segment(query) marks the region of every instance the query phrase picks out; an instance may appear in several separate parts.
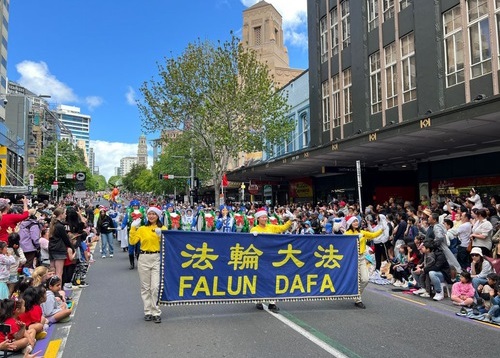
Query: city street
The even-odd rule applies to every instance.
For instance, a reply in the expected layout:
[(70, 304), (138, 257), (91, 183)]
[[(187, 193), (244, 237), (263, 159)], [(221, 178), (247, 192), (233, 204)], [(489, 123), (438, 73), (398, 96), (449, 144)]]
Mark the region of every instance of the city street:
[(98, 254), (88, 273), (89, 287), (75, 290), (76, 304), (73, 320), (68, 324), (56, 324), (50, 340), (62, 339), (58, 356), (66, 358), (93, 357), (295, 357), (440, 357), (476, 356), (491, 357), (498, 355), (500, 327), (456, 316), (457, 308), (447, 299), (437, 302), (392, 291), (393, 286), (369, 285), (363, 296), (367, 310), (356, 309), (351, 301), (323, 301), (280, 303), (280, 314), (256, 310), (253, 304), (211, 305), (162, 307), (162, 324), (144, 322), (137, 270), (129, 271), (127, 253), (122, 252), (115, 240), (115, 258), (101, 259)]

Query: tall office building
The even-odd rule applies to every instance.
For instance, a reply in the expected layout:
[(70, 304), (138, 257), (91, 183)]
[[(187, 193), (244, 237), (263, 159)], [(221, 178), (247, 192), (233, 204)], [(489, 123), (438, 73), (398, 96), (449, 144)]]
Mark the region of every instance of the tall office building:
[(1, 57), (0, 66), (0, 98), (2, 102), (0, 105), (0, 122), (3, 122), (5, 119), (5, 107), (3, 103), (7, 90), (7, 56), (8, 36), (9, 14), (10, 0), (5, 0), (0, 2), (0, 35), (1, 39), (0, 46), (0, 53)]
[(146, 135), (142, 134), (139, 139), (137, 157), (137, 165), (143, 166), (147, 167), (148, 163), (148, 159)]
[[(88, 167), (89, 165), (89, 136), (91, 116), (80, 113), (80, 108), (66, 105), (59, 105), (56, 110), (57, 115), (66, 128), (70, 130), (73, 138), (73, 144), (78, 147), (80, 141), (80, 146), (84, 147), (85, 160)], [(69, 140), (69, 138), (65, 138), (61, 135), (61, 140)]]
[(122, 176), (126, 176), (131, 170), (133, 166), (138, 164), (137, 159), (137, 157), (125, 157), (120, 159), (120, 173)]
[(90, 147), (89, 150), (89, 159), (88, 166), (90, 170), (91, 173), (94, 174), (95, 166), (95, 155), (94, 148)]

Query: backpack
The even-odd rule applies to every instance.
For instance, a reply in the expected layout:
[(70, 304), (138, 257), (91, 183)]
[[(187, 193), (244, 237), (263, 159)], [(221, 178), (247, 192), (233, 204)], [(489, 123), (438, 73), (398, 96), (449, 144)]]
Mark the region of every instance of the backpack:
[(491, 265), (494, 271), (497, 275), (500, 274), (500, 258), (496, 258), (496, 259), (486, 256), (484, 256), (484, 259), (488, 261)]

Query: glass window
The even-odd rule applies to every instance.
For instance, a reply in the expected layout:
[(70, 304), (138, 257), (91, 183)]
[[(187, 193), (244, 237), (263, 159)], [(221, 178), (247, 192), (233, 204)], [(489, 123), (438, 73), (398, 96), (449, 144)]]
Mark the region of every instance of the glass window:
[(320, 20), (320, 43), (321, 59), (321, 63), (323, 63), (327, 61), (328, 52), (327, 33), (327, 25), (326, 27), (327, 21), (326, 16)]
[(383, 0), (383, 11), (384, 21), (394, 17), (394, 0)]
[(497, 48), (498, 52), (499, 68), (500, 66), (500, 0), (496, 0), (495, 13), (496, 11), (496, 18), (497, 38)]
[(397, 65), (396, 43), (392, 43), (384, 48), (385, 62), (386, 93), (386, 102), (387, 108), (391, 108), (397, 106), (398, 97), (397, 90), (398, 86)]
[(345, 0), (339, 5), (341, 5), (342, 27), (342, 47), (343, 49), (349, 46), (351, 41), (350, 36), (351, 31), (350, 30), (350, 9), (349, 0)]
[(400, 10), (402, 10), (406, 8), (411, 5), (412, 1), (413, 0), (400, 0)]
[(458, 5), (443, 14), (443, 26), (446, 69), (446, 85), (449, 87), (464, 82), (464, 59), (463, 36), (460, 5)]
[(352, 95), (351, 91), (352, 87), (352, 81), (351, 70), (350, 68), (343, 71), (343, 83), (344, 105), (344, 123), (348, 123), (352, 121)]
[(416, 99), (416, 71), (415, 62), (414, 41), (414, 37), (413, 33), (411, 33), (401, 38), (402, 63), (403, 89), (403, 103), (405, 103)]
[(339, 40), (338, 19), (338, 14), (336, 6), (335, 8), (330, 11), (330, 20), (331, 44), (332, 56), (338, 54), (339, 50)]
[(333, 127), (339, 127), (341, 123), (341, 118), (340, 95), (340, 83), (339, 76), (338, 74), (332, 77), (332, 103), (333, 109), (332, 107), (333, 117)]
[(323, 125), (323, 131), (329, 131), (330, 127), (330, 111), (329, 86), (328, 81), (326, 81), (322, 83), (322, 103)]
[(307, 113), (303, 113), (300, 115), (302, 126), (303, 131), (302, 136), (302, 142), (300, 146), (299, 145), (299, 149), (302, 148), (309, 146), (310, 141), (309, 138), (309, 122), (308, 118)]
[(471, 63), (471, 78), (475, 78), (491, 72), (491, 44), (489, 26), (489, 22), (487, 10), (487, 0), (471, 0), (467, 2), (468, 6), (468, 16), (469, 22), (468, 26), (469, 34), (469, 40)]
[(367, 0), (368, 16), (368, 31), (372, 31), (374, 29), (378, 27), (378, 9), (379, 1), (377, 0)]
[(254, 37), (255, 45), (257, 45), (257, 46), (262, 44), (261, 39), (261, 27), (259, 26), (254, 28)]
[(378, 51), (369, 57), (370, 73), (370, 83), (371, 105), (371, 112), (372, 114), (380, 112), (382, 108), (382, 100), (381, 78), (380, 57), (380, 53)]

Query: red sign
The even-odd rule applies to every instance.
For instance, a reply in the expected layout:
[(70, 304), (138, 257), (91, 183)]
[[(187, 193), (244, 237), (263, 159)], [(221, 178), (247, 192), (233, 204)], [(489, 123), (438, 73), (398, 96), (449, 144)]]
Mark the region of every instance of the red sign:
[(250, 184), (248, 187), (248, 192), (253, 195), (255, 195), (259, 194), (260, 190), (260, 189), (259, 185), (255, 184)]

